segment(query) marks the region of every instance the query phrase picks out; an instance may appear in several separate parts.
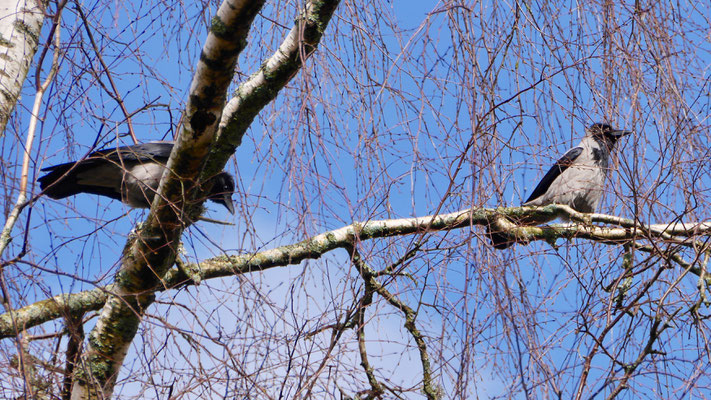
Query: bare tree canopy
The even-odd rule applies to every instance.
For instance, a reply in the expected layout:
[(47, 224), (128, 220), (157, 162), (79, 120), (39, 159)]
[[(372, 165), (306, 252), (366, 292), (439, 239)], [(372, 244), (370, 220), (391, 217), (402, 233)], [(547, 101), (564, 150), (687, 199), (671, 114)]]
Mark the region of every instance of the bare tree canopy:
[[(357, 398), (541, 398), (706, 398), (711, 391), (711, 336), (708, 263), (711, 256), (711, 26), (708, 9), (698, 3), (552, 3), (277, 0), (206, 2), (57, 2), (23, 1), (0, 7), (2, 62), (0, 118), (5, 221), (0, 236), (0, 398), (66, 399)], [(98, 150), (154, 141), (175, 141), (150, 210), (133, 209), (111, 198), (82, 194), (54, 201), (37, 184), (42, 168), (84, 158)], [(634, 132), (615, 144), (599, 209), (586, 214), (565, 205), (521, 206), (547, 171), (596, 121)], [(215, 175), (224, 170), (235, 176), (234, 215), (206, 200)], [(490, 246), (491, 232), (514, 244), (501, 251)]]

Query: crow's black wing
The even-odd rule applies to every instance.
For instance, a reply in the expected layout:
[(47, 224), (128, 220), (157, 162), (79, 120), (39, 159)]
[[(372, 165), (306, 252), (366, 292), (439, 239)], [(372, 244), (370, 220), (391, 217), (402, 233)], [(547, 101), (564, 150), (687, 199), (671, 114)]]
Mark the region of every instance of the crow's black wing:
[(41, 188), (50, 198), (59, 199), (80, 193), (88, 193), (105, 196), (122, 201), (121, 188), (126, 169), (130, 169), (138, 164), (155, 162), (162, 164), (166, 163), (172, 150), (173, 142), (152, 142), (141, 144), (100, 150), (92, 153), (84, 159), (76, 162), (71, 162), (48, 167), (41, 169), (49, 172), (38, 179)]
[[(114, 184), (121, 176), (121, 168), (111, 167), (108, 171), (103, 167), (110, 164), (105, 160), (94, 159), (88, 162), (70, 162), (41, 169), (49, 172), (38, 179), (41, 189), (50, 197), (54, 199), (60, 199), (80, 193), (88, 193), (106, 196), (118, 200), (122, 200), (120, 189), (120, 184)], [(94, 181), (101, 180), (107, 183), (103, 185), (87, 184), (82, 178), (85, 176), (91, 176)]]
[(67, 170), (75, 165), (82, 166), (90, 168), (97, 165), (101, 165), (108, 161), (112, 163), (122, 162), (153, 161), (163, 162), (168, 160), (173, 147), (173, 142), (151, 142), (148, 143), (104, 149), (91, 153), (84, 159), (76, 162), (71, 162), (43, 168), (41, 171), (53, 171), (59, 169)]
[(566, 152), (550, 169), (541, 180), (534, 190), (532, 194), (524, 204), (529, 202), (545, 194), (555, 179), (563, 173), (567, 168), (573, 164), (583, 151), (583, 147), (575, 147)]
[(152, 142), (128, 146), (122, 146), (117, 148), (103, 149), (90, 154), (84, 162), (93, 159), (104, 159), (113, 162), (149, 162), (153, 161), (157, 162), (164, 163), (168, 160), (174, 144), (171, 142)]

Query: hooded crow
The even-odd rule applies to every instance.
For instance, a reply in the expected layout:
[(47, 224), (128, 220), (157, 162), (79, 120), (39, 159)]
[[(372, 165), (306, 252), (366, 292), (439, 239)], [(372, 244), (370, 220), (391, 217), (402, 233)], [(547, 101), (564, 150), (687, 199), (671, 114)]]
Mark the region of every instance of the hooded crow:
[[(106, 196), (120, 201), (132, 207), (149, 208), (157, 190), (173, 146), (172, 142), (151, 142), (149, 143), (105, 149), (94, 152), (84, 159), (48, 167), (41, 170), (49, 172), (38, 179), (41, 189), (51, 198), (60, 199), (81, 193), (86, 193)], [(233, 177), (224, 171), (211, 178), (212, 186), (207, 199), (223, 205), (234, 215), (234, 208), (231, 197), (235, 187)]]
[[(567, 151), (551, 168), (543, 177), (523, 206), (542, 206), (550, 204), (558, 204), (567, 205), (579, 212), (590, 213), (596, 211), (601, 201), (611, 153), (618, 140), (632, 131), (613, 129), (609, 124), (595, 123), (586, 129), (586, 135), (577, 146)], [(493, 246), (498, 249), (505, 249), (514, 243), (504, 235), (490, 232)]]

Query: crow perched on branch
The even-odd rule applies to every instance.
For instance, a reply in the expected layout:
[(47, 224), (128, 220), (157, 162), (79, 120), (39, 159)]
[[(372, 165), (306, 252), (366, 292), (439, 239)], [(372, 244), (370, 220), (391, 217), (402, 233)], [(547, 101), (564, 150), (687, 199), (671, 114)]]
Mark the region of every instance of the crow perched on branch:
[[(586, 135), (577, 146), (567, 151), (551, 168), (543, 177), (523, 206), (544, 206), (550, 204), (558, 204), (567, 205), (579, 212), (590, 213), (596, 211), (601, 201), (605, 182), (608, 172), (608, 166), (610, 155), (619, 139), (632, 131), (613, 129), (609, 124), (596, 123), (585, 129)], [(499, 232), (493, 232), (490, 228), (489, 233), (493, 246), (498, 249), (505, 249), (515, 243), (507, 234)]]
[[(60, 199), (81, 193), (86, 193), (106, 196), (120, 201), (132, 207), (149, 208), (155, 195), (173, 146), (172, 142), (151, 142), (149, 143), (105, 149), (94, 152), (84, 159), (48, 167), (41, 170), (49, 172), (38, 179), (41, 189), (51, 198)], [(225, 207), (234, 215), (234, 207), (231, 197), (235, 187), (233, 177), (228, 173), (223, 171), (210, 179), (212, 186), (207, 198)]]

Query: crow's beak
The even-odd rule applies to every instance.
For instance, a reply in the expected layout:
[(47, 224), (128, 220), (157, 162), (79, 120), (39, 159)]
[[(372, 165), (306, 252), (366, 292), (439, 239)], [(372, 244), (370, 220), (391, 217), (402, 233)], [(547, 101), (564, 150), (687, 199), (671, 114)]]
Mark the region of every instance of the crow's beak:
[(612, 130), (611, 133), (614, 136), (618, 138), (620, 138), (622, 137), (633, 133), (633, 131), (623, 130)]
[(231, 193), (222, 193), (219, 198), (213, 198), (213, 201), (224, 206), (226, 208), (227, 208), (230, 213), (234, 215), (235, 211), (231, 196)]

